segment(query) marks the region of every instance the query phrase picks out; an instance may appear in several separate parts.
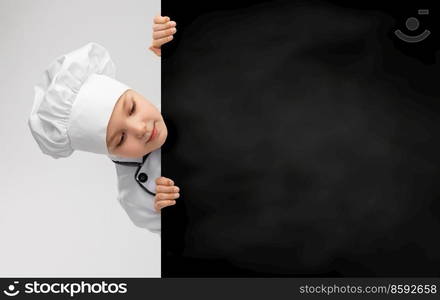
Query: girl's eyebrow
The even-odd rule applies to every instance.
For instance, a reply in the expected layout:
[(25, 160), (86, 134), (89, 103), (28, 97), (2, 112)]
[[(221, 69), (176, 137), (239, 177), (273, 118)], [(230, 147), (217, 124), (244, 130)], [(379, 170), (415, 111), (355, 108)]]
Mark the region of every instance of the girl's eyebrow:
[(123, 106), (123, 110), (125, 111), (128, 100), (128, 97), (124, 97)]
[(114, 142), (113, 142), (117, 135), (116, 133), (117, 133), (116, 131), (110, 139), (109, 144), (112, 148), (115, 148), (116, 145), (114, 145)]

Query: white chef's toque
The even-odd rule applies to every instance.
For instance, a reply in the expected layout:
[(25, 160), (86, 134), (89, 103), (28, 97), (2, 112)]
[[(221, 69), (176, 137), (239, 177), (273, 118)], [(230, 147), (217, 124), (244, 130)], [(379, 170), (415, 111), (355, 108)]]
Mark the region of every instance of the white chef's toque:
[(114, 79), (115, 75), (115, 66), (107, 50), (97, 43), (88, 43), (83, 47), (61, 56), (51, 63), (44, 73), (43, 82), (35, 86), (35, 94), (33, 106), (28, 122), (31, 131), (42, 152), (56, 158), (67, 157), (77, 150), (109, 155), (106, 143), (106, 136), (107, 126), (115, 105), (120, 96), (130, 87)]

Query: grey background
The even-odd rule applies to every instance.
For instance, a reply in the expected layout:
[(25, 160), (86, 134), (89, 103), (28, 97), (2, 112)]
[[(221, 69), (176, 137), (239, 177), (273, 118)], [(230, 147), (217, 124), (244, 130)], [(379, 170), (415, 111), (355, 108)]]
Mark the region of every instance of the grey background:
[(131, 86), (160, 107), (160, 59), (147, 49), (151, 41), (151, 27), (154, 16), (160, 13), (160, 0), (141, 1), (127, 0), (106, 1), (100, 0), (89, 1), (81, 0), (69, 1), (41, 0), (35, 1), (13, 0), (0, 0), (0, 96), (0, 128), (2, 164), (0, 170), (1, 191), (0, 196), (0, 277), (49, 276), (103, 276), (160, 277), (160, 236), (133, 225), (117, 200), (117, 184), (115, 167), (106, 156), (76, 151), (71, 157), (57, 160), (43, 154), (31, 136), (27, 123), (33, 100), (33, 87), (41, 78), (43, 70), (57, 57), (92, 41), (99, 43), (108, 49), (117, 67), (117, 79)]

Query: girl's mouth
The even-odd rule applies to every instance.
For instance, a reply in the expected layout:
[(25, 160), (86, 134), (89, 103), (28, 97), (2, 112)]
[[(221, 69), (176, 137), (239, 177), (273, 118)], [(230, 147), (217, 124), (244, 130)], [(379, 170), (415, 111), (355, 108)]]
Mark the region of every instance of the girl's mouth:
[(152, 133), (146, 143), (147, 143), (155, 138), (157, 134), (157, 130), (155, 124), (152, 132)]

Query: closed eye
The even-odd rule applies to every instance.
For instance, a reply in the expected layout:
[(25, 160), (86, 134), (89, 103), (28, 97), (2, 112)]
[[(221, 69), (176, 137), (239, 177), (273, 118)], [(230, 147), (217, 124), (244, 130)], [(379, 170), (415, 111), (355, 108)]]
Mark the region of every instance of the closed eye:
[(123, 144), (123, 143), (125, 139), (125, 133), (124, 131), (121, 135), (121, 136), (120, 140), (116, 146), (117, 147), (118, 147)]
[(134, 100), (133, 99), (131, 108), (129, 114), (130, 115), (131, 115), (135, 112), (136, 106), (136, 104)]

